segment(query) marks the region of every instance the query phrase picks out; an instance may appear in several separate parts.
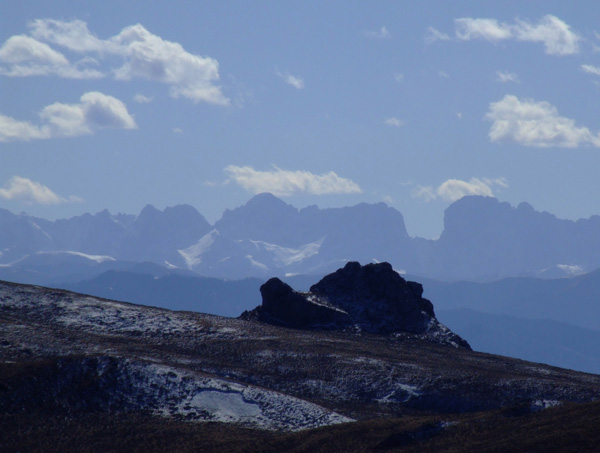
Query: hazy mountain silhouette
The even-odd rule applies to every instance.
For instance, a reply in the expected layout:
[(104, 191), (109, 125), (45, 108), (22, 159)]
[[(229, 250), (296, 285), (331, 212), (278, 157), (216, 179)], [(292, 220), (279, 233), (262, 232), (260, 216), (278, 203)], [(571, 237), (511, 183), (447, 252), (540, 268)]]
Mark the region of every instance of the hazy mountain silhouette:
[(110, 257), (114, 260), (139, 262), (150, 261), (163, 265), (169, 264), (183, 266), (183, 261), (176, 249), (192, 244), (210, 230), (210, 225), (203, 216), (191, 206), (183, 205), (167, 208), (162, 212), (148, 204), (138, 216), (122, 214), (113, 215), (105, 210), (94, 215), (86, 213), (80, 216), (52, 221), (31, 217), (24, 214), (16, 215), (0, 209), (0, 264), (14, 263), (40, 252), (77, 252), (85, 255)]
[(449, 280), (492, 280), (510, 276), (557, 276), (557, 271), (561, 270), (563, 276), (573, 272), (590, 271), (600, 266), (600, 215), (574, 221), (559, 219), (549, 213), (536, 211), (527, 203), (522, 203), (516, 208), (507, 203), (502, 203), (492, 197), (471, 196), (460, 199), (445, 210), (443, 233), (433, 246), (423, 251), (420, 265), (413, 272), (435, 278)]
[[(114, 215), (105, 210), (94, 215), (86, 214), (68, 219), (50, 221), (0, 210), (0, 263), (14, 268), (4, 274), (28, 273), (31, 269), (22, 267), (23, 259), (34, 260), (42, 252), (75, 252), (96, 257), (103, 256), (117, 261), (150, 262), (173, 268), (187, 269), (206, 276), (222, 278), (269, 277), (296, 274), (323, 275), (354, 260), (366, 263), (388, 261), (395, 268), (419, 277), (450, 281), (490, 281), (514, 276), (556, 277), (588, 272), (600, 266), (600, 215), (576, 221), (559, 219), (549, 213), (535, 211), (527, 202), (515, 207), (490, 197), (470, 196), (453, 203), (445, 212), (443, 233), (437, 241), (408, 237), (402, 213), (382, 203), (323, 209), (313, 206), (299, 210), (270, 194), (259, 194), (244, 205), (227, 211), (212, 227), (194, 207), (182, 205), (160, 211), (148, 205), (136, 216), (122, 214)], [(35, 269), (43, 278), (42, 268)]]
[(489, 283), (467, 282), (458, 282), (448, 283), (424, 279), (425, 297), (435, 301), (437, 306), (442, 310), (461, 308), (468, 308), (482, 312), (508, 315), (526, 318), (548, 319), (593, 329), (600, 330), (600, 269), (590, 273), (569, 278), (551, 279), (547, 280), (531, 278), (511, 278)]
[(225, 211), (221, 219), (215, 223), (214, 229), (194, 244), (180, 252), (184, 257), (189, 268), (204, 275), (226, 278), (239, 278), (245, 276), (267, 276), (299, 273), (306, 274), (323, 274), (335, 269), (350, 260), (403, 262), (414, 254), (412, 242), (407, 233), (401, 213), (383, 203), (375, 204), (364, 203), (351, 207), (323, 209), (312, 206), (299, 210), (270, 194), (259, 194), (242, 207)]
[(558, 321), (546, 319), (529, 319), (501, 314), (484, 313), (471, 309), (461, 308), (450, 310), (437, 310), (438, 319), (459, 335), (467, 339), (474, 350), (518, 358), (591, 373), (600, 374), (600, 331), (588, 329)]
[(181, 310), (208, 313), (222, 316), (235, 317), (240, 315), (244, 310), (248, 310), (256, 306), (260, 301), (259, 287), (264, 281), (253, 278), (229, 281), (213, 278), (181, 275), (169, 272), (158, 276), (156, 272), (152, 273), (147, 269), (134, 268), (126, 271), (117, 271), (113, 270), (105, 272), (93, 279), (60, 285), (62, 288), (99, 297), (151, 306), (166, 308), (172, 310)]

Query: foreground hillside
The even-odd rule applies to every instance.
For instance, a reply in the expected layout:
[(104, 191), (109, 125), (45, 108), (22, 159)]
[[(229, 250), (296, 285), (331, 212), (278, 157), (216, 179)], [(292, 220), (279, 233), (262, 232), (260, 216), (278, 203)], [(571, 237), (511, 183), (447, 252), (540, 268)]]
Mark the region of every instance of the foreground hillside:
[(39, 287), (0, 283), (0, 424), (3, 434), (0, 444), (2, 451), (31, 451), (53, 449), (68, 451), (129, 450), (160, 451), (164, 449), (230, 451), (352, 451), (431, 448), (444, 449), (491, 446), (508, 451), (515, 440), (536, 449), (549, 445), (578, 445), (583, 448), (600, 440), (596, 430), (599, 417), (600, 377), (518, 360), (474, 352), (424, 333), (397, 333), (389, 336), (367, 331), (293, 329), (253, 320), (235, 319), (133, 305)]

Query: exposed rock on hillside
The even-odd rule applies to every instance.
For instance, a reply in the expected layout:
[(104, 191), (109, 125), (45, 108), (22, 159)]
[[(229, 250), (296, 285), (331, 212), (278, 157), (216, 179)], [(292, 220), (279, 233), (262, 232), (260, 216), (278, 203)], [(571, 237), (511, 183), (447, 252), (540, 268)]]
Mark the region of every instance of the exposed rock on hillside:
[(325, 277), (306, 293), (298, 292), (277, 278), (272, 278), (261, 286), (262, 305), (249, 312), (242, 314), (243, 319), (257, 319), (268, 323), (290, 327), (306, 329), (350, 329), (385, 335), (413, 334), (422, 335), (443, 343), (469, 348), (468, 343), (441, 324), (436, 319), (432, 303), (422, 297), (423, 289), (419, 283), (406, 281), (387, 263), (369, 264), (362, 266), (357, 262), (349, 262), (344, 267)]

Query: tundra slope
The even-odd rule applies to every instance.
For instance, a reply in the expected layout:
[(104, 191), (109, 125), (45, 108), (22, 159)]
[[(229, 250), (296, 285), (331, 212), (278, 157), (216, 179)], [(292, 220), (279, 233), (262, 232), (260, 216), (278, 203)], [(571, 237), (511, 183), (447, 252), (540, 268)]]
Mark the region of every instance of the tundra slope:
[(467, 347), (458, 347), (427, 333), (396, 332), (392, 335), (360, 330), (300, 330), (254, 321), (134, 305), (38, 287), (0, 283), (0, 351), (2, 374), (0, 402), (4, 414), (39, 412), (75, 417), (82, 413), (143, 413), (193, 421), (217, 421), (270, 430), (300, 430), (355, 420), (411, 415), (460, 413), (519, 405), (533, 411), (565, 401), (580, 402), (592, 401), (600, 397), (600, 376), (592, 375), (472, 351)]

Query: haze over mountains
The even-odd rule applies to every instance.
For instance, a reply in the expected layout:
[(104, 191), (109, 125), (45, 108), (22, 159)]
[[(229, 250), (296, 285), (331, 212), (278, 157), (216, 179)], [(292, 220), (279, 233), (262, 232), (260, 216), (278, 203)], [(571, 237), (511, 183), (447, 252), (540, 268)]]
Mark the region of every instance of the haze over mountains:
[(2, 275), (35, 272), (47, 262), (67, 264), (72, 261), (79, 270), (86, 259), (91, 266), (102, 264), (106, 268), (124, 267), (116, 261), (150, 262), (171, 268), (189, 270), (201, 275), (220, 278), (268, 277), (295, 274), (325, 275), (352, 260), (363, 262), (388, 261), (397, 269), (413, 275), (447, 281), (490, 281), (514, 276), (555, 277), (588, 272), (600, 266), (600, 216), (575, 221), (559, 219), (548, 213), (535, 211), (527, 202), (515, 207), (490, 197), (473, 196), (465, 197), (451, 205), (445, 213), (443, 234), (436, 240), (409, 237), (402, 214), (385, 204), (359, 204), (351, 207), (322, 209), (312, 206), (300, 210), (269, 194), (259, 194), (237, 209), (226, 210), (220, 220), (211, 226), (192, 206), (182, 205), (160, 211), (148, 205), (138, 216), (120, 214), (114, 215), (107, 211), (54, 221), (50, 221), (0, 210), (0, 264), (4, 265)]
[[(469, 341), (473, 348), (590, 372), (600, 372), (600, 351), (597, 340), (600, 329), (600, 273), (592, 271), (600, 266), (600, 216), (574, 221), (562, 220), (522, 202), (517, 208), (488, 197), (464, 197), (446, 210), (444, 231), (438, 240), (409, 237), (401, 213), (382, 203), (331, 209), (308, 207), (300, 210), (271, 195), (262, 193), (236, 209), (226, 211), (213, 226), (191, 206), (178, 206), (161, 211), (147, 205), (138, 216), (105, 212), (52, 221), (0, 210), (0, 280), (51, 286), (118, 300), (178, 310), (188, 310), (235, 317), (259, 304), (259, 286), (271, 277), (279, 277), (296, 288), (306, 290), (321, 277), (351, 261), (368, 262), (386, 261), (424, 285), (425, 296), (435, 303), (444, 322)], [(553, 341), (559, 331), (564, 341)]]

